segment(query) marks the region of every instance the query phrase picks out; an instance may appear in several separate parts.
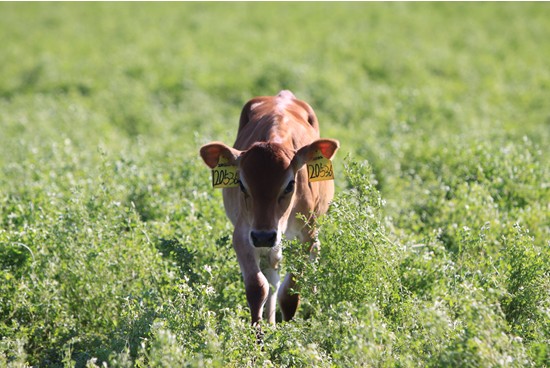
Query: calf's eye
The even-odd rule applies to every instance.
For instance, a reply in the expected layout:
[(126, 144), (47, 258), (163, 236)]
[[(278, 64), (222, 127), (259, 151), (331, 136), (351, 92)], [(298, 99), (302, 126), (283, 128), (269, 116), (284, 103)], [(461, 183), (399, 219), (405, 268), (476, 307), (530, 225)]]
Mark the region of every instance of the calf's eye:
[(246, 189), (241, 181), (240, 180), (238, 181), (240, 189), (243, 193), (247, 195), (248, 194)]
[(284, 191), (284, 194), (288, 194), (294, 191), (295, 181), (293, 180), (291, 180), (288, 184)]

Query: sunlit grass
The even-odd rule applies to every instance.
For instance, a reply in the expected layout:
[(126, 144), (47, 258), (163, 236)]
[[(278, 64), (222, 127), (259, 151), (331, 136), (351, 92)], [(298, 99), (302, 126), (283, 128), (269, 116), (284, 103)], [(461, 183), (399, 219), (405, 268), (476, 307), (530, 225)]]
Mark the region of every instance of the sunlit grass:
[[(549, 174), (550, 8), (544, 4), (274, 3), (59, 4), (37, 3), (1, 3), (0, 12), (0, 294), (0, 366), (180, 366), (519, 366), (550, 365), (550, 271)], [(231, 244), (231, 227), (223, 211), (220, 192), (210, 188), (209, 173), (197, 154), (199, 145), (215, 140), (233, 143), (241, 106), (252, 96), (273, 94), (288, 88), (315, 108), (324, 137), (340, 139), (342, 148), (334, 158), (337, 192), (330, 214), (322, 221), (320, 260), (312, 265), (293, 242), (285, 243), (285, 268), (301, 272), (303, 303), (294, 322), (264, 327), (264, 346), (257, 345), (248, 318), (244, 288)]]

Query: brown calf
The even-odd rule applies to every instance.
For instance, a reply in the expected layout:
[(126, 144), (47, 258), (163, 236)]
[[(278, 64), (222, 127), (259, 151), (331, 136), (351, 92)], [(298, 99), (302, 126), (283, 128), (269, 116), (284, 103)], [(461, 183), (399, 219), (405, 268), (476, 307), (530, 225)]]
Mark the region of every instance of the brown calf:
[[(299, 304), (299, 296), (289, 291), (295, 287), (294, 275), (287, 274), (284, 281), (280, 284), (279, 267), (282, 257), (280, 242), (283, 234), (289, 239), (296, 238), (307, 244), (311, 257), (317, 253), (319, 245), (314, 224), (316, 217), (326, 212), (334, 192), (333, 181), (309, 181), (314, 176), (323, 175), (323, 168), (309, 172), (305, 164), (317, 158), (323, 160), (332, 158), (339, 146), (338, 141), (330, 139), (319, 139), (319, 125), (313, 109), (306, 103), (297, 99), (290, 91), (282, 91), (276, 96), (254, 98), (245, 104), (241, 114), (237, 138), (233, 148), (219, 142), (208, 143), (200, 149), (201, 157), (210, 168), (215, 169), (221, 162), (234, 168), (238, 175), (233, 182), (236, 186), (223, 188), (223, 197), (226, 214), (234, 225), (233, 244), (244, 280), (247, 300), (249, 305), (253, 325), (261, 320), (262, 310), (265, 304), (265, 316), (270, 323), (275, 323), (275, 306), (278, 298), (284, 321), (292, 319)], [(305, 223), (297, 214), (306, 215), (308, 219)]]

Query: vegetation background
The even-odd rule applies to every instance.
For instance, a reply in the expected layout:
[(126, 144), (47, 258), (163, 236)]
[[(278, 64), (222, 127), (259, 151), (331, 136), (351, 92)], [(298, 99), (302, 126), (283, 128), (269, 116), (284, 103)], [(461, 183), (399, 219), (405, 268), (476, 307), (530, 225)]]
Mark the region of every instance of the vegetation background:
[[(0, 10), (0, 366), (23, 367), (317, 366), (322, 367), (380, 366), (541, 367), (550, 366), (550, 186), (549, 163), (550, 106), (550, 5), (544, 3), (2, 3)], [(295, 321), (265, 328), (265, 344), (257, 345), (249, 323), (243, 284), (231, 245), (231, 227), (223, 212), (220, 192), (210, 188), (210, 174), (197, 155), (199, 146), (214, 139), (233, 143), (241, 106), (252, 96), (274, 94), (286, 88), (315, 107), (325, 137), (340, 139), (342, 147), (335, 159), (337, 194), (330, 214), (323, 219), (321, 258), (311, 265), (295, 243), (285, 244), (285, 268), (302, 273), (303, 304)]]

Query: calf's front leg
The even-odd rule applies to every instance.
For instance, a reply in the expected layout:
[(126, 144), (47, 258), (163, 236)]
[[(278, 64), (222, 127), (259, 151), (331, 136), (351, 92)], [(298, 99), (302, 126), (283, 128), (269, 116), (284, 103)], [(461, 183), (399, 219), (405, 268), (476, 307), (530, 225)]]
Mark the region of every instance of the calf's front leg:
[(292, 292), (291, 289), (296, 291), (296, 283), (295, 276), (289, 272), (285, 277), (285, 278), (278, 291), (278, 297), (279, 303), (284, 321), (290, 321), (294, 316), (297, 310), (300, 300), (299, 296), (296, 292)]
[(263, 272), (268, 281), (270, 285), (269, 292), (265, 305), (265, 317), (268, 322), (272, 324), (276, 324), (276, 310), (277, 292), (279, 288), (280, 281), (279, 270), (272, 268), (268, 268), (263, 270)]
[[(296, 275), (289, 273), (286, 276), (279, 289), (278, 294), (279, 303), (283, 317), (283, 320), (287, 321), (291, 320), (294, 316), (300, 303), (300, 296), (298, 293), (298, 287), (296, 283)], [(308, 240), (304, 243), (309, 245), (308, 248), (310, 262), (314, 262), (318, 258), (320, 249), (320, 243), (317, 238), (317, 233), (315, 232), (307, 233), (305, 237)]]
[(259, 268), (258, 260), (253, 247), (249, 243), (246, 234), (247, 232), (240, 228), (236, 227), (233, 234), (233, 246), (236, 252), (242, 275), (244, 280), (246, 296), (251, 315), (251, 324), (256, 325), (262, 318), (262, 313), (263, 307), (267, 299), (269, 292), (269, 282)]
[(251, 316), (251, 323), (254, 325), (260, 321), (262, 317), (262, 310), (270, 292), (268, 282), (265, 276), (258, 270), (257, 272), (245, 275), (244, 281), (247, 301), (249, 305)]

